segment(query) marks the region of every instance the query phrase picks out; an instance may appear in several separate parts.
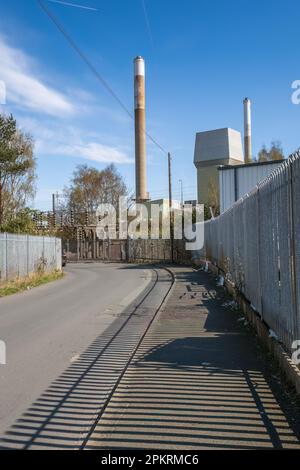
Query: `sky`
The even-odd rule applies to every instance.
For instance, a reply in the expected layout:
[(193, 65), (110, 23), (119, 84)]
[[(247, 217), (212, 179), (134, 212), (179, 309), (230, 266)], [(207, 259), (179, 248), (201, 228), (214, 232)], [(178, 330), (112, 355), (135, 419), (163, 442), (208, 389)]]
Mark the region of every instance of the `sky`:
[[(269, 146), (272, 140), (281, 141), (286, 156), (299, 148), (300, 105), (292, 104), (292, 83), (300, 78), (298, 37), (300, 6), (298, 1), (256, 0), (185, 0), (70, 0), (65, 3), (77, 3), (92, 9), (74, 7), (50, 0), (44, 2), (127, 108), (133, 112), (133, 58), (138, 55), (145, 56), (146, 66), (147, 130), (160, 145), (172, 154), (174, 198), (180, 199), (180, 179), (182, 182), (185, 199), (196, 199), (196, 170), (193, 164), (195, 132), (226, 127), (243, 131), (243, 97), (250, 97), (252, 102), (253, 151), (255, 156), (264, 144)], [(0, 112), (13, 113), (20, 127), (34, 137), (37, 162), (37, 193), (34, 205), (39, 210), (50, 210), (52, 192), (60, 193), (69, 182), (77, 165), (86, 164), (101, 169), (113, 162), (125, 180), (130, 192), (134, 192), (134, 123), (78, 56), (42, 10), (36, 0), (1, 0), (0, 33), (0, 81), (6, 85), (6, 104), (0, 105)], [(167, 196), (167, 159), (165, 154), (148, 140), (148, 188), (153, 199)]]

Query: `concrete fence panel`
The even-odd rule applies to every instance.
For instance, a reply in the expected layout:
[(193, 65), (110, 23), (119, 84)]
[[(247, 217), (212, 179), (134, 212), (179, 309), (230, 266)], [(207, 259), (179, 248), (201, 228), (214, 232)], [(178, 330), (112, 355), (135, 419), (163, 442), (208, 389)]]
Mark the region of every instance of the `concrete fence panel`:
[(50, 237), (23, 235), (4, 233), (0, 233), (0, 281), (4, 281), (16, 278), (21, 278), (36, 272), (44, 271), (49, 272), (61, 269), (62, 258), (61, 253), (61, 239)]

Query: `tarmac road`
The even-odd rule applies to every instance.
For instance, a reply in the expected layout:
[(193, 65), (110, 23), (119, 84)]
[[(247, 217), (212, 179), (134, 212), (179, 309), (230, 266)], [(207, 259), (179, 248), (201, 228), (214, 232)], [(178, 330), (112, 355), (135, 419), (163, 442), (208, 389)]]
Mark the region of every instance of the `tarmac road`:
[(85, 351), (87, 347), (113, 323), (122, 311), (150, 285), (152, 274), (151, 270), (142, 267), (122, 264), (81, 263), (67, 266), (65, 278), (24, 293), (0, 299), (0, 340), (5, 341), (7, 350), (7, 365), (0, 365), (0, 436), (8, 429), (49, 385), (56, 378)]

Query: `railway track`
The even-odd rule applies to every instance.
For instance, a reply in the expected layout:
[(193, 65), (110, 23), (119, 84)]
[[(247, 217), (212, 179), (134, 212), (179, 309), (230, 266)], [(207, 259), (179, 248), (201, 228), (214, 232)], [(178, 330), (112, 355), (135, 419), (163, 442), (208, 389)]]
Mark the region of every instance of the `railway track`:
[[(80, 447), (81, 450), (85, 450), (84, 449), (104, 413), (110, 401), (120, 382), (127, 371), (137, 351), (156, 317), (159, 312), (164, 304), (172, 288), (175, 281), (174, 275), (172, 271), (166, 268), (161, 268), (170, 275), (171, 281), (170, 285), (167, 291), (156, 309), (153, 313), (152, 317), (140, 338), (138, 342), (132, 351), (129, 358), (124, 367), (109, 395), (106, 400), (98, 416), (93, 425), (90, 429)], [(146, 299), (151, 293), (155, 287), (158, 282), (159, 277), (157, 270), (155, 270), (156, 278), (154, 285), (152, 287), (141, 302), (139, 304), (136, 309), (140, 308)], [(131, 314), (134, 315), (134, 313)]]
[(156, 267), (152, 269), (153, 277), (150, 286), (128, 307), (114, 321), (104, 334), (100, 335), (78, 359), (57, 379), (50, 386), (14, 425), (6, 434), (1, 441), (1, 448), (38, 449), (84, 449), (93, 431), (99, 422), (113, 395), (120, 381), (126, 372), (136, 352), (169, 294), (174, 283), (174, 276), (169, 269), (162, 267)]

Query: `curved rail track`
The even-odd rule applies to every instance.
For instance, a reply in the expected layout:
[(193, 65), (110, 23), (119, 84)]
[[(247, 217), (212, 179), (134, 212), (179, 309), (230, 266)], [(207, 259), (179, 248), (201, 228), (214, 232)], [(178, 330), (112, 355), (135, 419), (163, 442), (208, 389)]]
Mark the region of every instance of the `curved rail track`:
[[(170, 275), (171, 281), (170, 286), (160, 302), (158, 306), (153, 313), (152, 317), (140, 338), (138, 342), (132, 351), (128, 360), (124, 366), (122, 371), (113, 387), (93, 425), (90, 429), (80, 447), (81, 451), (84, 449), (90, 437), (93, 433), (96, 427), (104, 413), (110, 401), (120, 382), (127, 371), (136, 353), (152, 324), (165, 302), (170, 293), (172, 288), (175, 281), (174, 275), (172, 271), (164, 267), (159, 269), (163, 269)], [(133, 311), (128, 320), (132, 317), (137, 310), (144, 302), (154, 289), (157, 283), (159, 278), (158, 271), (154, 269), (156, 275), (156, 279), (153, 285), (141, 301), (137, 306), (134, 312)]]
[(1, 448), (28, 449), (84, 449), (88, 441), (109, 403), (120, 381), (126, 372), (136, 352), (168, 296), (174, 284), (174, 275), (170, 270), (164, 267), (153, 267), (153, 280), (149, 287), (128, 307), (122, 312), (103, 334), (99, 336), (77, 360), (69, 366), (65, 372), (53, 382), (50, 386), (14, 425), (9, 430), (1, 440)]

